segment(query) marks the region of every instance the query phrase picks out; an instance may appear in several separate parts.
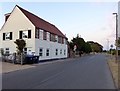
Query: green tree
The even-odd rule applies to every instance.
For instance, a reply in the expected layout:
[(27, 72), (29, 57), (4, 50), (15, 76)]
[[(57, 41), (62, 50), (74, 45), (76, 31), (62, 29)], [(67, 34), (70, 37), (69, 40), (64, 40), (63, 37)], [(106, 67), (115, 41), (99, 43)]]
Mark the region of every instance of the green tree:
[(91, 45), (92, 51), (93, 52), (102, 52), (103, 50), (103, 46), (96, 42), (91, 41), (87, 42)]
[(18, 51), (18, 55), (22, 56), (21, 57), (21, 64), (23, 64), (23, 49), (25, 48), (26, 44), (25, 40), (21, 39), (15, 39), (17, 40), (13, 42), (18, 46), (16, 47)]
[(77, 47), (76, 51), (84, 51), (85, 42), (83, 38), (82, 38), (77, 35), (77, 37), (72, 39), (71, 42), (72, 40), (73, 45), (76, 45)]
[(85, 44), (85, 49), (84, 47), (85, 50), (84, 51), (85, 53), (89, 53), (92, 52), (92, 49), (89, 43), (87, 41)]
[(0, 48), (0, 52), (3, 57), (4, 54), (4, 49), (2, 48)]
[(72, 49), (74, 49), (74, 46), (73, 42), (70, 41), (69, 43), (70, 49), (74, 50)]
[(17, 48), (19, 53), (22, 53), (24, 48), (25, 48), (26, 44), (25, 40), (21, 39), (15, 39), (17, 40), (13, 42), (17, 45), (16, 49)]

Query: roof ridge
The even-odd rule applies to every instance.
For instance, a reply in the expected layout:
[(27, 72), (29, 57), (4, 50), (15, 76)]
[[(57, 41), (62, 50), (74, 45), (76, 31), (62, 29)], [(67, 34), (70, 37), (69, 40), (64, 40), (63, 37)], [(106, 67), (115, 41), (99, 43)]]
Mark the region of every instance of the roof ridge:
[(25, 9), (21, 8), (20, 6), (16, 5), (16, 7), (18, 7), (21, 11), (31, 22), (32, 24), (33, 22), (33, 24), (36, 28), (40, 28), (47, 31), (51, 33), (53, 33), (57, 35), (62, 37), (67, 38), (54, 24), (52, 24), (49, 22), (41, 18), (33, 13), (30, 12)]
[(50, 24), (52, 24), (50, 25), (57, 27), (55, 25), (49, 22), (38, 16), (31, 12), (30, 12), (27, 10), (17, 5), (16, 6), (21, 9), (26, 11), (31, 14), (44, 21)]

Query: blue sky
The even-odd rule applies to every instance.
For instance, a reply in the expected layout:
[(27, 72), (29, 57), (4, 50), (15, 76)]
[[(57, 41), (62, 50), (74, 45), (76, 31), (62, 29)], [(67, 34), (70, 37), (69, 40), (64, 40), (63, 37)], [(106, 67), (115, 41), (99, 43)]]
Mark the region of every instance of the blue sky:
[(103, 45), (105, 50), (106, 48), (107, 50), (108, 46), (107, 39), (109, 39), (109, 44), (113, 44), (114, 46), (115, 34), (115, 16), (112, 15), (113, 12), (118, 12), (117, 10), (118, 6), (116, 5), (119, 3), (115, 2), (8, 2), (3, 2), (1, 3), (0, 4), (0, 12), (1, 10), (0, 17), (0, 27), (3, 25), (4, 21), (4, 14), (7, 13), (11, 12), (13, 8), (14, 8), (16, 4), (25, 9), (31, 12), (53, 24), (57, 26), (68, 38), (70, 40), (78, 34), (87, 41), (94, 41), (99, 43)]

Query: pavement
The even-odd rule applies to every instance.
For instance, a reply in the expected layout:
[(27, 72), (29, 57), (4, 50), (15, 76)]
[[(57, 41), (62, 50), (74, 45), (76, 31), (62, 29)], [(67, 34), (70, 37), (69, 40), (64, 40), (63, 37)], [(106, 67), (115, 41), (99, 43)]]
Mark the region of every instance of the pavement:
[(34, 67), (36, 67), (31, 65), (26, 65), (14, 64), (5, 62), (1, 62), (2, 64), (2, 73), (6, 73), (15, 71), (22, 70)]
[[(9, 73), (10, 72), (22, 70), (31, 68), (42, 65), (49, 64), (57, 62), (68, 61), (68, 58), (67, 60), (65, 59), (61, 59), (59, 60), (49, 61), (37, 63), (38, 64), (25, 64), (23, 65), (10, 63), (8, 62), (4, 62), (0, 61), (0, 69), (1, 67), (0, 72), (1, 73)], [(69, 61), (73, 59), (71, 58), (70, 58)], [(0, 58), (0, 60), (1, 60), (1, 59)]]
[(9, 72), (7, 73), (3, 73), (2, 81), (3, 85), (2, 84), (3, 89), (115, 89), (115, 87), (109, 68), (107, 62), (107, 56), (103, 54), (97, 54), (95, 55), (89, 55), (84, 57), (72, 59), (65, 59), (66, 61), (63, 60), (63, 61), (49, 63), (44, 65), (45, 64), (40, 65), (42, 64), (32, 65), (33, 66), (37, 66), (31, 68), (22, 70)]
[[(35, 67), (41, 65), (49, 64), (57, 62), (68, 61), (68, 60), (64, 59), (57, 60), (51, 61), (42, 62), (35, 64), (25, 64), (23, 65), (10, 63), (8, 62), (2, 62), (0, 57), (0, 66), (1, 70), (0, 68), (0, 73), (6, 73), (15, 71), (22, 70)], [(73, 59), (71, 58), (68, 59), (70, 60), (69, 61)]]

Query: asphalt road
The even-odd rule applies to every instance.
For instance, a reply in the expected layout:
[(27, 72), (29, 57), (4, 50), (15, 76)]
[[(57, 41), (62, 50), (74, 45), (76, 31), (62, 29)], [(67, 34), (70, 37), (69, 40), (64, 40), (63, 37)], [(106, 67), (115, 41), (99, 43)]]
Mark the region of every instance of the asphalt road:
[(80, 58), (70, 59), (65, 59), (65, 61), (49, 63), (50, 64), (37, 65), (36, 67), (23, 70), (16, 71), (14, 72), (6, 73), (2, 75), (2, 83), (3, 89), (115, 89), (115, 88), (111, 74), (109, 68), (107, 64), (107, 57), (103, 54), (95, 54), (97, 55), (93, 55), (85, 56)]

